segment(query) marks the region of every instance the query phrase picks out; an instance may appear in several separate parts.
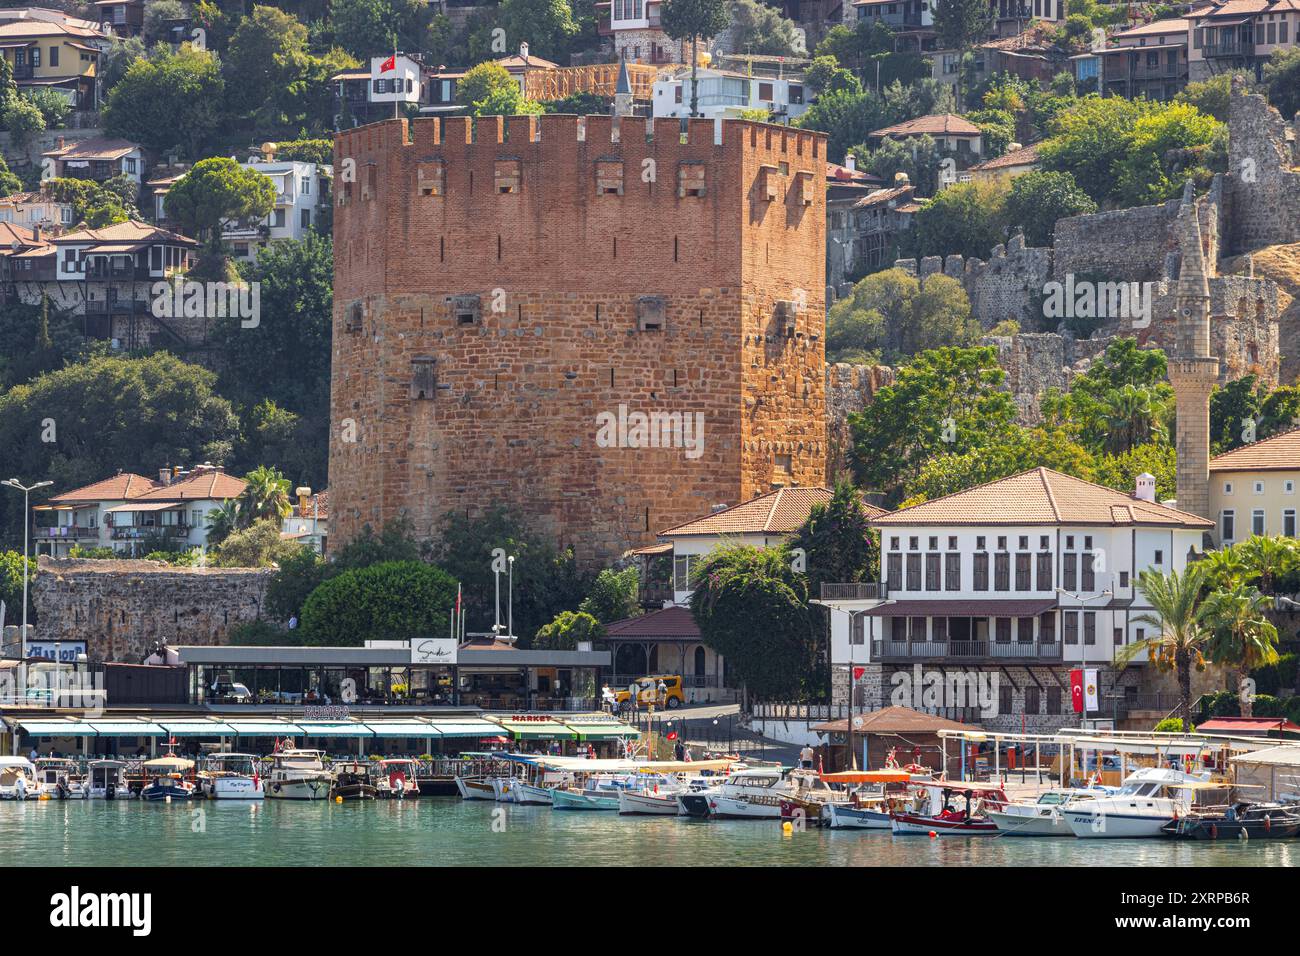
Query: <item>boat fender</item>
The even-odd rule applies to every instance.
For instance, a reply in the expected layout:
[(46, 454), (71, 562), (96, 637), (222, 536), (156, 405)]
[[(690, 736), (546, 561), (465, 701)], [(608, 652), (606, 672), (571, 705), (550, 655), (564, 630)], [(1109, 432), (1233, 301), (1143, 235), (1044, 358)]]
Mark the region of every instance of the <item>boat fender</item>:
[(1211, 839), (1217, 839), (1218, 833), (1217, 824), (1211, 823), (1209, 831)]
[[(1263, 828), (1265, 832), (1271, 832), (1271, 815), (1266, 815), (1264, 819), (1264, 826)], [(1244, 825), (1243, 827), (1243, 833), (1245, 832)]]

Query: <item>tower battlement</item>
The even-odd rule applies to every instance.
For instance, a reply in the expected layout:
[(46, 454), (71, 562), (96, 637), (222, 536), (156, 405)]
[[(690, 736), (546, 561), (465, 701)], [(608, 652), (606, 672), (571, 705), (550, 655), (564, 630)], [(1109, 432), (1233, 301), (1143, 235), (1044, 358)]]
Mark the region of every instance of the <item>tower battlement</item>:
[(435, 534), (440, 515), (511, 503), (593, 563), (652, 540), (654, 531), (780, 485), (825, 482), (824, 280), (825, 144), (822, 134), (742, 121), (653, 120), (607, 117), (546, 116), (395, 120), (347, 131), (336, 138), (335, 311), (330, 478), (336, 541), (397, 515), (412, 518), (421, 534)]

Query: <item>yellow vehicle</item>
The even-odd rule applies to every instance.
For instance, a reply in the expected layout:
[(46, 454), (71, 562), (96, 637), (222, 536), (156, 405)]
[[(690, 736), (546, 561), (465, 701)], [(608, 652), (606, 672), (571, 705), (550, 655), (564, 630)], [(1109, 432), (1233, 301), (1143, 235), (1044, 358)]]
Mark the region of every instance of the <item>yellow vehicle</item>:
[[(639, 706), (653, 704), (657, 707), (672, 709), (682, 706), (685, 702), (682, 677), (678, 675), (657, 675), (638, 678), (635, 682), (639, 687), (637, 698)], [(616, 705), (622, 706), (630, 700), (629, 688), (621, 688), (614, 693)], [(658, 689), (661, 683), (665, 686), (662, 692)]]

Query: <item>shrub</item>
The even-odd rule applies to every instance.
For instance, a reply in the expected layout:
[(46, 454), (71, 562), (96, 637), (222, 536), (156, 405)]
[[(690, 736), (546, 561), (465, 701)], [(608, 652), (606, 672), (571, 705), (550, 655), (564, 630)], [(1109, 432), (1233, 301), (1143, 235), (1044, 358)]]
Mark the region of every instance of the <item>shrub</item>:
[[(1158, 723), (1154, 728), (1154, 732), (1161, 733), (1168, 733), (1195, 732), (1196, 728), (1195, 724), (1187, 724), (1180, 718), (1166, 718)], [(1186, 727), (1190, 727), (1190, 731), (1186, 731)]]

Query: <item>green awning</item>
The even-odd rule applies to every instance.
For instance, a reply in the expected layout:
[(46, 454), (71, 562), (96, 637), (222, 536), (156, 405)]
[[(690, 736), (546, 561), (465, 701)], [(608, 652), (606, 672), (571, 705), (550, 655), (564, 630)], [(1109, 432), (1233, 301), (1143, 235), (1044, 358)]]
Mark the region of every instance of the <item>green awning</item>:
[(576, 732), (578, 739), (582, 741), (593, 741), (619, 739), (639, 736), (639, 731), (635, 728), (623, 723), (616, 722), (600, 723), (571, 723), (567, 725)]
[(218, 721), (176, 721), (162, 720), (160, 725), (172, 736), (194, 736), (229, 737), (235, 735), (235, 730), (228, 724)]
[(296, 724), (300, 729), (301, 734), (312, 737), (372, 737), (375, 733), (365, 724), (354, 721), (339, 722), (335, 721), (300, 721)]
[(271, 720), (252, 721), (229, 720), (228, 724), (236, 735), (246, 737), (266, 736), (271, 737), (295, 735), (301, 735), (302, 732), (296, 724)]
[(518, 740), (535, 739), (573, 739), (578, 735), (565, 724), (554, 721), (524, 721), (502, 720), (501, 725), (513, 737)]
[(83, 736), (96, 736), (96, 730), (89, 723), (82, 721), (52, 720), (23, 720), (18, 722), (18, 726), (29, 735), (38, 736), (62, 737)]
[(432, 723), (409, 721), (368, 721), (367, 725), (377, 737), (423, 737), (427, 738), (442, 736)]
[(480, 719), (468, 719), (470, 720), (446, 721), (437, 720), (434, 725), (440, 737), (476, 738), (504, 736), (505, 732), (501, 725), (491, 721)]
[(91, 721), (90, 725), (94, 728), (96, 734), (100, 736), (126, 737), (135, 736), (162, 737), (169, 735), (159, 724), (151, 722), (116, 721)]

